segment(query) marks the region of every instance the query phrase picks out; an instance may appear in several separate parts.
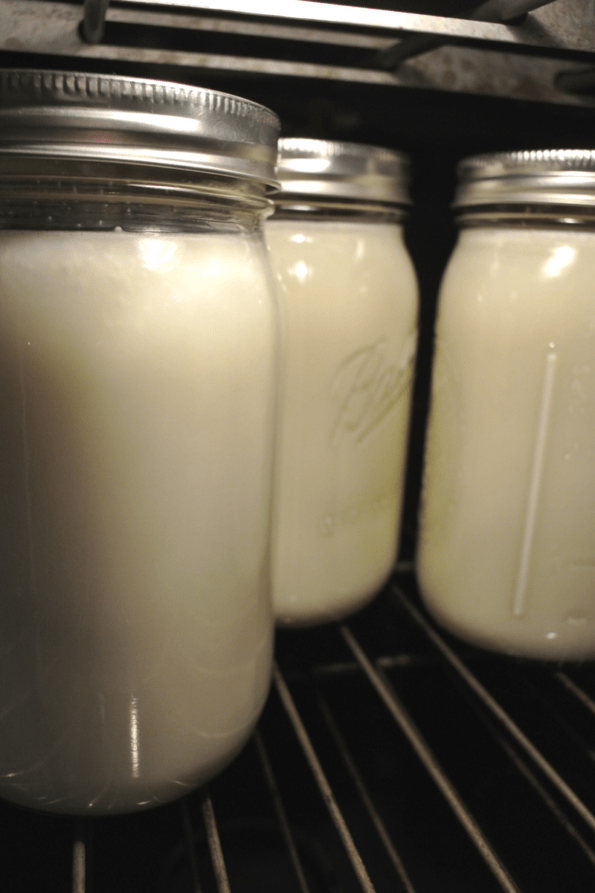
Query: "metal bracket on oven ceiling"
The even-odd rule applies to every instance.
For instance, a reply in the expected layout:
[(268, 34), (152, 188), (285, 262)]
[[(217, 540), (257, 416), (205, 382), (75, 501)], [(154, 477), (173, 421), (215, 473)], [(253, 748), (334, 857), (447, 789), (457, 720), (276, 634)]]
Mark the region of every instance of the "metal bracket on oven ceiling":
[[(530, 11), (550, 4), (556, 0), (484, 0), (480, 4), (467, 12), (462, 18), (478, 21), (492, 22), (510, 25), (521, 25)], [(443, 46), (446, 40), (438, 36), (422, 35), (413, 35), (380, 52), (378, 59), (381, 68), (395, 72), (402, 62)]]
[(81, 34), (84, 40), (90, 44), (99, 44), (103, 38), (105, 18), (110, 0), (84, 0), (84, 15), (81, 27)]

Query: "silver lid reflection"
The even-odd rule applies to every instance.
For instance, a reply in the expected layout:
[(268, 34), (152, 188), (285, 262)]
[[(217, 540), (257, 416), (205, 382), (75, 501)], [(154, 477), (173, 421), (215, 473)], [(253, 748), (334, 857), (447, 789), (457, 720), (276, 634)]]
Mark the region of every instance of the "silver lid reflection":
[(595, 150), (575, 149), (545, 149), (497, 153), (472, 156), (461, 161), (458, 166), (459, 181), (453, 204), (454, 208), (462, 210), (479, 206), (494, 205), (543, 204), (589, 207), (595, 206)]
[(275, 180), (276, 145), (279, 129), (278, 117), (264, 106), (220, 92), (173, 83), (108, 75), (29, 70), (0, 70), (0, 158), (17, 155), (41, 158), (66, 158), (81, 161), (123, 162), (184, 170), (196, 170), (241, 177), (270, 184)]
[(302, 138), (284, 138), (279, 141), (279, 155), (277, 176), (281, 184), (281, 191), (277, 198), (282, 202), (292, 198), (324, 199), (328, 198), (370, 202), (379, 202), (403, 205), (410, 204), (409, 189), (409, 176), (410, 168), (408, 156), (400, 152), (384, 148), (359, 144)]

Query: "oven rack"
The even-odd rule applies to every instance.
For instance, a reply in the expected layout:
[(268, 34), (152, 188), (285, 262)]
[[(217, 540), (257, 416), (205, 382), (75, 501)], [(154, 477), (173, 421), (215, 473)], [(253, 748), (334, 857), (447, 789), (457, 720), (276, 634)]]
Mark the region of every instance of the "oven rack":
[(411, 570), (403, 565), (373, 604), (347, 622), (313, 630), (279, 631), (272, 691), (257, 730), (238, 758), (205, 789), (174, 803), (137, 815), (84, 819), (37, 814), (3, 803), (0, 807), (4, 837), (2, 874), (11, 881), (2, 887), (14, 893), (50, 888), (75, 893), (334, 893), (551, 893), (582, 893), (595, 887), (595, 664), (551, 664), (495, 655), (463, 645), (435, 627), (419, 602)]
[[(311, 0), (2, 0), (0, 7), (0, 56), (7, 67), (32, 64), (27, 56), (38, 55), (41, 64), (73, 70), (104, 71), (142, 68), (146, 76), (167, 77), (192, 83), (220, 79), (225, 84), (240, 79), (294, 79), (443, 91), (592, 107), (595, 103), (595, 4), (578, 0), (387, 0), (347, 0), (347, 5)], [(446, 15), (419, 13), (418, 9), (450, 12)]]

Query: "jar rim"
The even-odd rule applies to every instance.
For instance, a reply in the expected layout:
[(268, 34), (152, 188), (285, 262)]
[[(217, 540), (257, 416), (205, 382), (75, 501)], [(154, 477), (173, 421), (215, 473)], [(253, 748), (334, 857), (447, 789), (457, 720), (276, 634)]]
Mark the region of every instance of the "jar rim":
[(461, 160), (457, 167), (458, 182), (453, 203), (455, 211), (468, 212), (489, 206), (546, 206), (561, 206), (581, 208), (595, 208), (595, 150), (583, 149), (542, 149), (538, 150), (523, 150), (475, 155)]
[(357, 143), (314, 139), (303, 137), (293, 137), (279, 139), (277, 174), (280, 184), (279, 201), (286, 203), (290, 197), (297, 198), (305, 196), (321, 200), (328, 199), (342, 199), (354, 201), (387, 203), (395, 205), (411, 205), (411, 199), (409, 194), (410, 174), (410, 159), (404, 152), (387, 148)]
[(114, 75), (28, 69), (0, 69), (0, 168), (4, 159), (18, 156), (32, 158), (58, 158), (74, 162), (129, 162), (155, 169), (201, 172), (241, 178), (272, 190), (277, 188), (275, 177), (276, 147), (281, 123), (274, 112), (258, 103), (219, 91), (171, 82)]

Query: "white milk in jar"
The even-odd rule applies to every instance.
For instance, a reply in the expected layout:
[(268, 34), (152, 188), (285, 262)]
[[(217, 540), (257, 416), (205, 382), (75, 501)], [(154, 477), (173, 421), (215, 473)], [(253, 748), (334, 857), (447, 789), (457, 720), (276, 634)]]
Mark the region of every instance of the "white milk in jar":
[(266, 235), (279, 285), (284, 330), (283, 379), (277, 458), (273, 547), (273, 598), (276, 621), (282, 625), (308, 625), (339, 619), (367, 603), (391, 573), (398, 545), (417, 320), (417, 280), (403, 239), (402, 222), (407, 201), (408, 161), (402, 154), (374, 147), (303, 139), (281, 139), (278, 171), (281, 187), (274, 216), (267, 221)]
[(552, 660), (595, 657), (595, 208), (595, 152), (564, 150), (482, 156), (462, 161), (456, 203), (462, 228), (442, 283), (438, 311), (432, 397), (426, 452), (417, 564), (419, 584), (428, 609), (451, 631), (477, 645), (518, 655)]
[[(0, 74), (0, 411), (0, 795), (22, 805), (61, 812), (104, 813), (142, 809), (178, 797), (210, 778), (233, 758), (250, 735), (268, 693), (273, 629), (269, 580), (269, 548), (277, 322), (261, 222), (276, 155), (277, 119), (264, 108), (225, 95), (173, 85), (100, 76), (18, 72)], [(81, 121), (100, 123), (110, 140), (80, 130)], [(42, 139), (34, 124), (42, 113), (46, 122)], [(226, 143), (217, 144), (220, 128), (226, 129)], [(256, 146), (261, 162), (250, 161)], [(136, 163), (142, 149), (145, 167)]]

